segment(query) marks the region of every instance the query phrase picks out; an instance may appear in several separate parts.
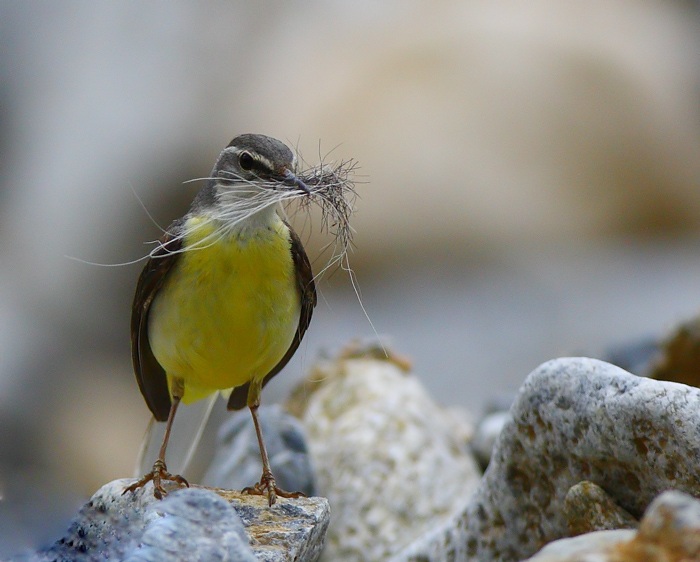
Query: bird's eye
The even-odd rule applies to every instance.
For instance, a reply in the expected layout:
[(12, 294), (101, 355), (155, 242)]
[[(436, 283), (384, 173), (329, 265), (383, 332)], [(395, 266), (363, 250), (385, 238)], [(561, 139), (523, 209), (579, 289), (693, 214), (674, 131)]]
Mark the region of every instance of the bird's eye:
[(246, 152), (242, 152), (239, 156), (239, 164), (242, 170), (247, 171), (251, 170), (254, 165), (254, 159), (250, 153)]

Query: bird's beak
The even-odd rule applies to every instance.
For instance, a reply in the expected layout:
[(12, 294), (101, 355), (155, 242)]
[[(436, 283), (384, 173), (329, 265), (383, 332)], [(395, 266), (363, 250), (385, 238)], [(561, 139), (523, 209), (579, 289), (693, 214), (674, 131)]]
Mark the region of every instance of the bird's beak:
[(290, 170), (286, 169), (280, 180), (283, 184), (287, 186), (296, 188), (302, 191), (307, 195), (311, 194), (309, 187)]

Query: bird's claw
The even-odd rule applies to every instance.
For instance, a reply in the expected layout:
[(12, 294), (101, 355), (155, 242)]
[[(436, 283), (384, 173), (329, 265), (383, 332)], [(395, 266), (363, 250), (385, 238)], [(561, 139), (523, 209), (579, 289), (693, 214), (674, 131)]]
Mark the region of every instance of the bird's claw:
[(263, 472), (260, 481), (253, 486), (244, 488), (240, 493), (252, 495), (267, 495), (268, 499), (268, 504), (271, 508), (275, 504), (277, 496), (288, 498), (293, 498), (306, 497), (304, 493), (300, 492), (288, 492), (277, 487), (274, 477), (270, 472)]
[(122, 492), (122, 496), (128, 492), (134, 492), (139, 488), (145, 486), (149, 481), (153, 481), (154, 491), (154, 496), (159, 500), (168, 494), (161, 483), (165, 481), (172, 481), (189, 488), (189, 484), (185, 478), (180, 475), (173, 475), (168, 472), (164, 461), (158, 460), (154, 463), (152, 471), (148, 473), (142, 478), (128, 487)]

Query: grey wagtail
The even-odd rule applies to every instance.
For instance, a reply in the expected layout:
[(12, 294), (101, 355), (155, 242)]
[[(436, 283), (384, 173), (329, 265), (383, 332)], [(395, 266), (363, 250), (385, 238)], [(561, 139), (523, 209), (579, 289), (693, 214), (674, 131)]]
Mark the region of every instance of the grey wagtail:
[(184, 477), (168, 473), (165, 458), (173, 420), (180, 402), (191, 403), (219, 391), (229, 395), (228, 410), (237, 410), (249, 406), (255, 427), (263, 466), (261, 480), (243, 492), (267, 496), (270, 507), (278, 497), (297, 497), (302, 494), (285, 492), (277, 487), (272, 474), (258, 418), (261, 390), (269, 380), (283, 369), (298, 347), (308, 327), (317, 298), (311, 267), (299, 237), (279, 214), (281, 201), (310, 195), (309, 187), (295, 175), (296, 157), (281, 141), (262, 135), (246, 134), (235, 137), (220, 155), (205, 186), (195, 198), (187, 214), (170, 225), (149, 258), (139, 278), (133, 303), (131, 323), (132, 361), (139, 388), (155, 420), (167, 422), (163, 441), (152, 471), (124, 491), (133, 491), (152, 480), (157, 499), (166, 493), (161, 483), (168, 480), (189, 486)]

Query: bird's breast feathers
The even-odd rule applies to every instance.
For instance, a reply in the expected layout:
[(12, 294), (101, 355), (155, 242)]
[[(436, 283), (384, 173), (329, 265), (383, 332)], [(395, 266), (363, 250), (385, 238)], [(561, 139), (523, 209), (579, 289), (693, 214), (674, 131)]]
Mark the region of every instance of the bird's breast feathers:
[(148, 322), (148, 335), (155, 357), (165, 370), (169, 378), (178, 377), (185, 381), (184, 403), (192, 402), (212, 392), (241, 385), (254, 378), (264, 377), (277, 363), (289, 348), (299, 323), (300, 297), (296, 284), (289, 229), (279, 218), (268, 226), (244, 232), (217, 234), (215, 224), (203, 218), (191, 217), (184, 225), (184, 250), (153, 303)]

